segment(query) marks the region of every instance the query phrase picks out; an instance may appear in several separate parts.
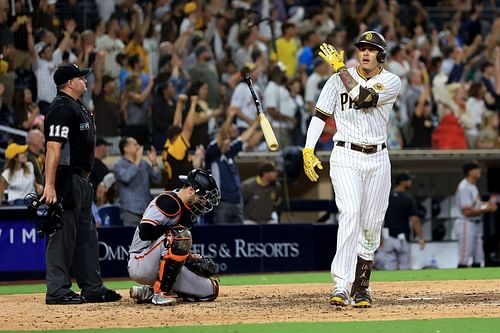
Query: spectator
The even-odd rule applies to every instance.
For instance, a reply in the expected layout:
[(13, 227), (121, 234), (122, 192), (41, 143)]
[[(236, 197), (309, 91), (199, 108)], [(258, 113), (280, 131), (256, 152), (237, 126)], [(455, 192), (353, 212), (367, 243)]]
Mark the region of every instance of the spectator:
[(463, 169), (465, 177), (461, 180), (455, 194), (455, 199), (458, 210), (458, 217), (455, 222), (454, 228), (458, 241), (458, 258), (459, 256), (458, 268), (471, 267), (479, 267), (484, 266), (484, 254), (482, 237), (483, 231), (482, 215), (486, 213), (492, 213), (497, 210), (497, 206), (495, 202), (481, 202), (480, 195), (476, 184), (481, 175), (481, 170), (479, 166), (476, 162), (468, 162), (463, 165)]
[(125, 90), (122, 96), (121, 107), (124, 113), (125, 125), (126, 123), (125, 135), (137, 137), (138, 142), (142, 145), (150, 145), (149, 130), (149, 104), (148, 100), (151, 94), (154, 83), (154, 80), (149, 80), (147, 87), (143, 91), (141, 88), (143, 81), (137, 74), (127, 77)]
[(314, 61), (314, 70), (311, 74), (307, 79), (305, 87), (305, 99), (307, 110), (310, 116), (314, 113), (314, 109), (322, 87), (328, 78), (330, 73), (330, 66), (324, 61), (320, 58), (316, 58)]
[(418, 215), (416, 204), (414, 199), (406, 193), (412, 186), (412, 176), (406, 172), (402, 172), (395, 177), (395, 186), (390, 196), (388, 208), (385, 217), (384, 227), (387, 229), (387, 234), (383, 236), (381, 245), (377, 251), (375, 263), (377, 269), (388, 270), (394, 270), (399, 269), (404, 270), (411, 269), (411, 250), (409, 241), (411, 240), (410, 227), (414, 230), (420, 245), (420, 249), (423, 250), (425, 246), (425, 241), (423, 237), (422, 221)]
[(42, 27), (52, 31), (58, 31), (61, 26), (61, 21), (56, 13), (56, 6), (57, 0), (41, 0), (38, 7), (35, 11), (33, 18), (33, 25), (36, 29)]
[(33, 165), (28, 160), (26, 154), (28, 147), (27, 145), (19, 145), (15, 143), (11, 143), (7, 148), (5, 152), (5, 157), (7, 161), (5, 168), (2, 173), (0, 179), (0, 205), (4, 198), (5, 192), (6, 189), (7, 199), (6, 201), (8, 205), (24, 205), (24, 198), (26, 194), (34, 192), (41, 193), (43, 185), (35, 183), (35, 178)]
[(40, 115), (40, 111), (38, 105), (33, 102), (32, 93), (28, 87), (24, 87), (23, 89), (16, 91), (14, 95), (13, 108), (13, 115), (15, 126), (18, 128), (28, 131), (33, 128), (38, 128), (43, 130), (43, 122), (44, 116)]
[(499, 118), (498, 113), (491, 111), (487, 111), (482, 115), (483, 119), (479, 132), (477, 144), (477, 148), (482, 149), (500, 149), (500, 138), (498, 133), (499, 123)]
[(298, 146), (302, 145), (305, 139), (305, 134), (307, 130), (307, 126), (309, 122), (309, 118), (306, 109), (305, 101), (304, 101), (302, 93), (303, 91), (303, 87), (300, 78), (294, 78), (289, 81), (287, 89), (290, 91), (290, 95), (295, 104), (294, 111), (295, 125), (291, 132), (291, 144)]
[(167, 131), (167, 139), (164, 146), (162, 156), (163, 165), (167, 175), (166, 184), (166, 189), (174, 189), (183, 185), (177, 177), (188, 172), (194, 168), (204, 168), (204, 157), (205, 151), (203, 146), (197, 146), (194, 156), (191, 156), (188, 151), (190, 147), (189, 142), (193, 131), (195, 110), (198, 98), (195, 94), (190, 97), (190, 108), (182, 125), (182, 111), (188, 98), (187, 95), (179, 95), (174, 116), (173, 125)]
[(298, 52), (298, 59), (299, 73), (305, 73), (310, 76), (315, 68), (314, 62), (315, 58), (315, 50), (318, 46), (320, 41), (319, 36), (314, 30), (309, 31), (301, 35), (302, 44), (302, 48)]
[(189, 74), (191, 78), (192, 82), (201, 81), (207, 84), (208, 88), (207, 102), (210, 108), (215, 108), (219, 107), (220, 103), (219, 82), (218, 77), (218, 73), (209, 64), (212, 58), (212, 54), (208, 48), (204, 46), (198, 46), (195, 50), (196, 59), (197, 63), (189, 70)]
[(27, 135), (26, 142), (28, 146), (28, 149), (26, 153), (29, 162), (34, 166), (35, 182), (39, 184), (44, 184), (43, 172), (45, 160), (45, 137), (42, 131), (38, 129), (31, 129)]
[(272, 68), (270, 76), (270, 80), (264, 92), (264, 104), (268, 113), (271, 118), (271, 124), (276, 133), (278, 141), (282, 147), (291, 144), (292, 140), (291, 135), (293, 128), (297, 125), (295, 117), (295, 103), (286, 87), (287, 81), (286, 73), (283, 67), (279, 63)]
[(276, 211), (281, 201), (281, 187), (278, 181), (278, 170), (273, 162), (263, 162), (258, 167), (258, 176), (252, 177), (241, 183), (241, 191), (243, 200), (244, 218), (244, 224), (255, 224), (278, 223), (278, 216)]
[(479, 132), (479, 128), (482, 120), (482, 116), (487, 109), (485, 104), (484, 99), (486, 92), (486, 88), (482, 82), (473, 82), (469, 88), (469, 98), (467, 99), (466, 106), (467, 112), (471, 113), (470, 114), (470, 118), (471, 122), (470, 127), (466, 129), (466, 132), (468, 143), (469, 148), (476, 148), (476, 144)]
[[(258, 76), (258, 70), (255, 64), (251, 63), (247, 63), (241, 70), (241, 77), (242, 77), (236, 86), (231, 97), (230, 107), (236, 109), (236, 123), (239, 133), (243, 132), (251, 126), (257, 115), (257, 109), (252, 95), (249, 89), (248, 85), (243, 77), (248, 76), (254, 83)], [(262, 139), (262, 132), (257, 129), (255, 135), (250, 138), (246, 146), (248, 150), (252, 150), (258, 146)], [(260, 101), (262, 101), (262, 97), (260, 89), (258, 85), (254, 85), (254, 90)]]
[(124, 93), (123, 92), (125, 88), (127, 78), (133, 75), (139, 76), (141, 80), (141, 91), (145, 90), (150, 80), (149, 75), (145, 72), (143, 60), (138, 54), (133, 54), (127, 57), (128, 69), (124, 70), (120, 70), (119, 78), (120, 84), (120, 92)]
[(152, 116), (153, 143), (157, 151), (161, 151), (166, 140), (167, 136), (167, 131), (170, 126), (172, 126), (175, 112), (176, 99), (176, 93), (175, 88), (171, 81), (167, 81), (158, 84), (155, 88), (155, 94), (152, 106)]
[(105, 54), (104, 70), (103, 74), (107, 74), (117, 79), (120, 69), (119, 65), (116, 61), (116, 56), (124, 51), (125, 45), (122, 40), (118, 38), (118, 34), (120, 30), (120, 27), (116, 18), (110, 18), (106, 24), (106, 34), (100, 38), (96, 39), (96, 51), (103, 51)]
[(240, 189), (240, 180), (239, 171), (235, 161), (237, 154), (243, 150), (243, 146), (255, 132), (258, 125), (258, 118), (255, 119), (252, 125), (239, 136), (237, 136), (237, 130), (233, 123), (236, 112), (236, 108), (230, 108), (224, 124), (214, 140), (208, 146), (206, 152), (206, 162), (209, 167), (216, 181), (221, 193), (221, 203), (215, 210), (215, 215), (214, 219), (216, 224), (242, 224), (244, 219), (241, 194)]
[(430, 92), (428, 87), (425, 87), (424, 90), (416, 102), (416, 106), (412, 115), (409, 137), (410, 141), (410, 147), (417, 148), (432, 148), (432, 135), (437, 122), (437, 120), (432, 113), (432, 106), (430, 100)]
[(37, 78), (38, 98), (38, 103), (41, 114), (45, 115), (50, 104), (56, 95), (57, 90), (54, 82), (50, 79), (57, 68), (63, 61), (62, 56), (67, 47), (70, 36), (74, 31), (76, 27), (76, 23), (71, 19), (66, 25), (66, 30), (63, 38), (58, 47), (54, 50), (52, 45), (42, 41), (34, 45), (34, 40), (32, 34), (31, 24), (27, 24), (28, 30), (28, 42), (29, 48), (33, 61), (34, 72)]
[[(11, 109), (4, 101), (4, 94), (5, 88), (4, 84), (0, 82), (0, 125), (11, 127), (15, 126), (14, 125), (14, 121)], [(0, 147), (6, 147), (9, 139), (8, 133), (4, 132), (0, 132)]]
[(298, 30), (295, 24), (287, 22), (283, 24), (282, 29), (282, 36), (276, 40), (276, 53), (272, 53), (271, 60), (282, 63), (285, 67), (286, 75), (291, 79), (295, 74), (297, 69), (298, 63), (299, 42), (296, 40)]
[(152, 145), (147, 154), (150, 164), (142, 160), (144, 147), (138, 144), (135, 138), (126, 136), (121, 139), (119, 147), (122, 156), (116, 163), (114, 167), (114, 172), (118, 186), (118, 194), (121, 208), (121, 212), (120, 216), (125, 226), (137, 226), (145, 209), (152, 198), (150, 191), (151, 187), (151, 183), (160, 183), (161, 179), (161, 174), (156, 159), (156, 151)]
[(93, 186), (95, 192), (97, 188), (103, 177), (111, 171), (109, 169), (103, 161), (107, 156), (108, 152), (108, 148), (111, 144), (105, 140), (101, 137), (97, 137), (95, 143), (94, 162), (91, 173), (89, 178)]
[(93, 91), (94, 111), (96, 126), (96, 134), (111, 144), (110, 151), (111, 154), (119, 154), (119, 149), (121, 118), (122, 114), (120, 110), (120, 103), (119, 98), (116, 93), (117, 83), (116, 79), (109, 75), (105, 75), (101, 77), (101, 73), (97, 71), (95, 73), (95, 83)]

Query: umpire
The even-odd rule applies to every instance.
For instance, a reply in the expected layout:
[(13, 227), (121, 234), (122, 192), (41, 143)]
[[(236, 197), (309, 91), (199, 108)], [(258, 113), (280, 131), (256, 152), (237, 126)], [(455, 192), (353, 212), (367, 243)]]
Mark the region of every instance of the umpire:
[[(109, 302), (121, 300), (121, 296), (114, 291), (104, 287), (100, 272), (98, 256), (98, 242), (95, 224), (91, 211), (93, 191), (88, 177), (92, 168), (95, 145), (95, 127), (92, 115), (79, 100), (86, 90), (86, 76), (90, 73), (90, 69), (79, 69), (77, 65), (67, 64), (59, 67), (55, 72), (53, 78), (58, 90), (57, 95), (50, 106), (44, 124), (46, 141), (45, 186), (41, 200), (51, 204), (61, 201), (65, 210), (63, 216), (63, 228), (49, 236), (46, 257), (46, 275), (47, 285), (46, 304), (80, 304), (86, 302)], [(71, 276), (75, 277), (78, 285), (81, 289), (81, 296), (71, 290)]]

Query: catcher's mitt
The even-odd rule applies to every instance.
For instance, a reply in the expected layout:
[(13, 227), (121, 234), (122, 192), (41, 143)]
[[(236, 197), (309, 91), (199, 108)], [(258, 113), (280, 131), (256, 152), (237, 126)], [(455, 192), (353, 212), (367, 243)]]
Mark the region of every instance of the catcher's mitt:
[(184, 265), (190, 270), (195, 273), (201, 276), (206, 277), (210, 277), (214, 276), (217, 270), (217, 266), (212, 258), (193, 253), (190, 253), (186, 260)]

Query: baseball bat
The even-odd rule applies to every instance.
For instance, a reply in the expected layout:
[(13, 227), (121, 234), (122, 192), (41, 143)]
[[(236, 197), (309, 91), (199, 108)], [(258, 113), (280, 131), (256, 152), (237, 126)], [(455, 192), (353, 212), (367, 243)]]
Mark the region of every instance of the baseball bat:
[(259, 101), (253, 88), (252, 82), (250, 76), (245, 76), (244, 78), (249, 88), (256, 106), (257, 111), (259, 118), (260, 124), (266, 143), (268, 147), (271, 151), (275, 151), (279, 149), (279, 144), (277, 140), (274, 132), (269, 121), (265, 115), (261, 110), (260, 102)]

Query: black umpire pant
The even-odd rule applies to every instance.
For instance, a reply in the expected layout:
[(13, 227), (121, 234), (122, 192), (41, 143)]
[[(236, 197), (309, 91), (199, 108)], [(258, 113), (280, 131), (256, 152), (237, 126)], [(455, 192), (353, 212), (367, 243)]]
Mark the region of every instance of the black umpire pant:
[(47, 298), (57, 298), (62, 297), (70, 293), (71, 284), (71, 276), (74, 276), (78, 285), (82, 291), (82, 295), (101, 295), (104, 291), (103, 282), (100, 274), (97, 231), (91, 209), (93, 194), (92, 186), (88, 178), (74, 174), (72, 178), (72, 190), (75, 207), (71, 210), (65, 210), (63, 216), (63, 227), (50, 236), (47, 247), (46, 258)]

